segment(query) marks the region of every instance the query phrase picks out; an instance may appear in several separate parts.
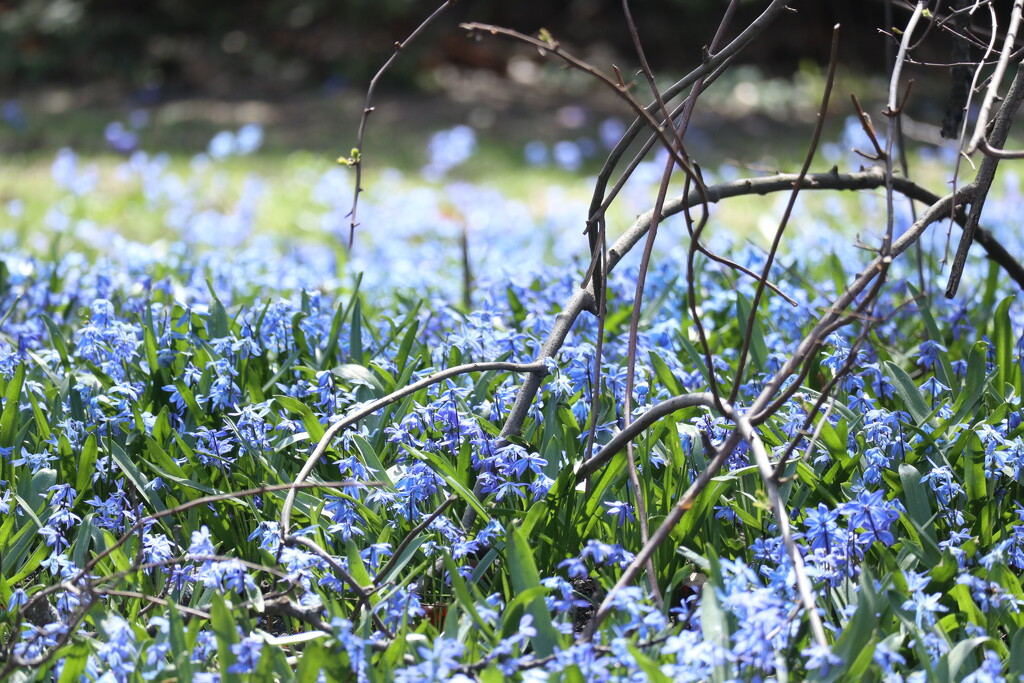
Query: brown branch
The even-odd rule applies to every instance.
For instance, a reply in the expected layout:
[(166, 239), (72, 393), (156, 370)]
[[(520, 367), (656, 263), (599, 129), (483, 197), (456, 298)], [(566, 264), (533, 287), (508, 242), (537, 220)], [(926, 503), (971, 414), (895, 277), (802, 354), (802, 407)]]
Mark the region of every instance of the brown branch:
[[(967, 254), (981, 218), (982, 210), (997, 169), (1000, 159), (994, 156), (986, 156), (982, 161), (975, 179), (971, 185), (975, 188), (971, 200), (971, 211), (965, 224), (951, 269), (945, 294), (948, 299), (956, 295), (966, 262)], [(996, 115), (991, 135), (991, 139), (997, 148), (1004, 144), (1014, 117), (1024, 97), (1024, 64), (1020, 64), (1004, 101)]]
[(629, 443), (645, 430), (662, 418), (679, 410), (696, 406), (702, 406), (714, 409), (715, 405), (714, 398), (710, 393), (696, 393), (675, 396), (655, 404), (620, 431), (592, 457), (584, 461), (575, 474), (576, 484), (584, 482), (605, 465)]
[[(961, 197), (952, 193), (929, 207), (921, 216), (893, 245), (891, 255), (879, 256), (853, 280), (845, 292), (832, 304), (783, 365), (771, 378), (741, 418), (751, 426), (761, 423), (774, 413), (766, 407), (773, 404), (784, 383), (801, 367), (808, 356), (843, 317), (842, 313), (855, 301), (858, 295), (874, 282), (880, 282), (878, 275), (886, 269), (891, 261), (918, 240), (928, 226), (946, 216)], [(615, 592), (632, 583), (655, 551), (669, 538), (672, 531), (700, 493), (723, 466), (742, 438), (741, 429), (730, 433), (706, 467), (669, 512), (648, 543), (640, 550), (597, 610), (584, 636), (590, 638), (610, 611)], [(884, 173), (875, 168), (872, 174), (874, 182), (884, 183)], [(721, 404), (722, 413), (737, 415), (730, 404)], [(967, 194), (973, 189), (969, 186), (960, 190), (958, 194)], [(809, 176), (804, 182), (810, 181), (814, 176)]]
[(480, 32), (509, 37), (537, 49), (543, 53), (551, 53), (571, 67), (589, 75), (608, 87), (636, 113), (658, 137), (676, 164), (689, 175), (696, 177), (696, 173), (689, 161), (673, 144), (665, 131), (667, 123), (660, 122), (630, 94), (628, 86), (622, 84), (615, 78), (607, 75), (592, 65), (563, 49), (557, 41), (533, 37), (508, 28), (483, 23), (471, 22), (459, 26), (469, 32)]
[[(707, 187), (708, 197), (712, 204), (731, 197), (749, 195), (761, 195), (791, 190), (797, 178), (796, 174), (781, 174), (759, 178), (741, 179)], [(555, 357), (579, 315), (593, 306), (593, 295), (590, 290), (579, 288), (571, 297), (558, 315), (538, 355), (538, 362)], [(878, 188), (884, 186), (885, 176), (881, 168), (875, 167), (864, 171), (848, 174), (830, 172), (807, 174), (802, 185), (802, 190), (843, 190), (852, 191)], [(629, 229), (609, 248), (604, 273), (606, 278), (626, 254), (644, 237), (653, 217), (653, 212), (649, 211), (637, 218)], [(502, 438), (519, 433), (540, 385), (540, 378), (530, 375), (521, 387), (501, 432)], [(1005, 250), (1001, 250), (993, 237), (988, 247), (989, 256), (1010, 272), (1022, 273), (1021, 279), (1014, 278), (1024, 289), (1024, 270)], [(947, 216), (953, 213), (955, 195), (957, 207), (972, 196), (973, 185), (966, 185), (954, 194), (929, 202), (944, 207)], [(906, 179), (895, 177), (893, 183), (896, 191), (911, 197), (924, 200), (935, 195)], [(680, 196), (668, 201), (662, 214), (662, 219), (682, 212), (689, 201), (696, 202), (700, 196), (692, 190), (689, 197)], [(928, 215), (928, 226), (935, 220), (927, 211), (918, 222)], [(844, 310), (849, 301), (837, 310)], [(902, 236), (895, 244), (901, 244)], [(869, 265), (866, 272), (875, 266)]]
[[(296, 478), (296, 483), (301, 483), (309, 476), (326, 449), (337, 433), (379, 410), (404, 397), (451, 377), (473, 372), (504, 371), (528, 373), (539, 381), (548, 372), (542, 360), (531, 363), (491, 362), (473, 363), (457, 366), (439, 371), (409, 385), (368, 403), (331, 425), (310, 454)], [(286, 498), (280, 517), (281, 533), (287, 537), (290, 524), (291, 512), (295, 502), (295, 494), (293, 489)]]

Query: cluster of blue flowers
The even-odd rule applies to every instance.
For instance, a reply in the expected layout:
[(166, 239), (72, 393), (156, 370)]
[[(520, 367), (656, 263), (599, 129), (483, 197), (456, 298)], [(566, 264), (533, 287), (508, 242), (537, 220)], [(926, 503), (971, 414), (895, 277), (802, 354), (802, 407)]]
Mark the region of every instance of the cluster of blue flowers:
[[(5, 654), (59, 676), (68, 665), (87, 680), (227, 675), (289, 671), (296, 657), (331, 651), (325, 675), (367, 681), (386, 668), (395, 680), (474, 680), (485, 672), (537, 682), (576, 672), (586, 680), (758, 680), (813, 677), (854, 670), (885, 680), (931, 680), (934, 675), (1000, 682), (1019, 659), (1024, 551), (1024, 438), (1020, 357), (1024, 312), (985, 265), (971, 262), (965, 283), (979, 307), (920, 294), (916, 268), (897, 262), (879, 300), (868, 342), (854, 349), (858, 326), (830, 334), (799, 391), (760, 431), (773, 456), (792, 451), (783, 489), (832, 648), (813, 644), (803, 624), (795, 577), (746, 448), (741, 446), (655, 556), (660, 594), (643, 583), (610, 594), (611, 616), (585, 640), (595, 608), (642, 545), (635, 495), (617, 461), (587, 486), (570, 483), (594, 422), (599, 446), (621, 427), (625, 402), (628, 312), (637, 271), (629, 259), (611, 276), (600, 385), (594, 384), (597, 320), (582, 317), (556, 355), (521, 436), (498, 438), (522, 378), (478, 371), (436, 383), (344, 428), (314, 471), (317, 488), (297, 493), (292, 529), (281, 528), (282, 493), (262, 486), (289, 484), (324, 431), (366, 403), (450, 365), (489, 360), (532, 362), (586, 265), (580, 205), (554, 201), (542, 216), (488, 188), (464, 182), (408, 189), (408, 180), (386, 175), (365, 200), (353, 253), (332, 246), (347, 232), (348, 171), (322, 170), (311, 184), (310, 204), (319, 208), (317, 241), (293, 241), (255, 231), (264, 181), (252, 177), (231, 206), (211, 206), (197, 191), (224, 158), (257, 150), (263, 131), (245, 127), (216, 136), (192, 178), (181, 176), (167, 158), (134, 151), (117, 171), (122, 182), (136, 184), (141, 210), (160, 216), (173, 238), (151, 246), (128, 241), (129, 226), (100, 227), (84, 212), (101, 172), (62, 149), (51, 168), (62, 199), (45, 212), (12, 199), (0, 213), (0, 231), (37, 239), (37, 251), (7, 238), (0, 254), (0, 546)], [(738, 407), (755, 397), (859, 265), (825, 256), (843, 252), (851, 236), (808, 213), (798, 249), (781, 255), (781, 285), (796, 304), (768, 296), (757, 324), (753, 368), (734, 378), (748, 280), (724, 268), (702, 267), (696, 283), (717, 375), (739, 385)], [(634, 418), (674, 394), (708, 389), (679, 270), (686, 254), (674, 246), (659, 253), (649, 276), (632, 401)], [(668, 418), (636, 443), (649, 523), (661, 520), (734, 427), (702, 407)], [(473, 130), (456, 128), (433, 140), (426, 175), (438, 181), (474, 152)], [(992, 202), (990, 229), (1024, 255), (1024, 242), (1009, 237), (1016, 178)], [(708, 245), (754, 271), (764, 265), (763, 251), (719, 234)], [(462, 310), (459, 239), (466, 230), (474, 272), (473, 311)], [(865, 225), (876, 219), (885, 201), (872, 195), (861, 206)], [(826, 382), (850, 364), (828, 402), (813, 408)], [(124, 126), (106, 131), (112, 145), (128, 145)], [(523, 527), (531, 531), (527, 559), (514, 538)], [(650, 190), (637, 184), (633, 201), (642, 202)], [(403, 202), (375, 202), (399, 191)]]

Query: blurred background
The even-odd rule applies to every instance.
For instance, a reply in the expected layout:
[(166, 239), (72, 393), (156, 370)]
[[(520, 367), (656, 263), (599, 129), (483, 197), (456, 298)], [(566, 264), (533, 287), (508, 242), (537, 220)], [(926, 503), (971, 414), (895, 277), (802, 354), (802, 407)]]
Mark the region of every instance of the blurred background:
[[(145, 102), (193, 94), (231, 95), (247, 89), (269, 97), (307, 88), (341, 89), (350, 83), (367, 80), (392, 44), (409, 33), (438, 3), (433, 0), (105, 0), (9, 0), (0, 4), (0, 85), (12, 90), (52, 85), (104, 85), (130, 89)], [(517, 1), (465, 0), (454, 5), (415, 50), (415, 58), (404, 60), (390, 77), (393, 84), (431, 88), (437, 68), (447, 65), (507, 72), (511, 47), (499, 41), (468, 42), (456, 25), (469, 20), (492, 22), (533, 34), (543, 26), (568, 45), (586, 46), (586, 51), (604, 56), (632, 54), (618, 0)], [(884, 24), (884, 3), (877, 0), (795, 2), (796, 11), (748, 52), (746, 58), (776, 74), (791, 72), (804, 60), (827, 54), (830, 25), (840, 21), (847, 31), (842, 59), (868, 69), (885, 67), (877, 29)], [(645, 0), (632, 6), (652, 61), (665, 69), (687, 69), (711, 37), (726, 3), (721, 0)], [(734, 26), (739, 29), (760, 11), (764, 2), (741, 2)]]
[[(403, 38), (439, 4), (427, 0), (0, 0), (0, 154), (31, 153), (68, 145), (83, 151), (100, 151), (111, 143), (102, 134), (111, 120), (135, 116), (136, 125), (145, 120), (149, 142), (165, 150), (201, 150), (218, 129), (252, 123), (266, 129), (265, 149), (329, 149), (335, 156), (351, 147), (367, 81), (391, 53), (393, 42)], [(384, 129), (390, 141), (412, 126), (420, 132), (466, 123), (483, 136), (500, 129), (500, 142), (518, 150), (545, 128), (551, 140), (628, 111), (614, 97), (580, 74), (568, 73), (532, 51), (501, 37), (475, 41), (457, 27), (461, 21), (491, 22), (533, 34), (545, 27), (566, 47), (606, 71), (614, 64), (630, 75), (637, 65), (618, 0), (463, 0), (454, 5), (398, 62), (382, 81), (371, 136)], [(843, 24), (840, 77), (865, 100), (885, 89), (872, 79), (884, 78), (888, 38), (878, 29), (887, 25), (884, 0), (795, 0), (793, 11), (745, 53), (746, 69), (736, 69), (708, 95), (697, 123), (714, 141), (715, 127), (733, 126), (723, 145), (736, 140), (736, 124), (746, 135), (742, 145), (761, 144), (769, 132), (784, 137), (789, 124), (805, 125), (816, 106), (833, 23)], [(696, 65), (727, 4), (724, 0), (638, 0), (631, 5), (653, 67), (670, 82)], [(936, 97), (915, 97), (912, 114), (928, 124), (938, 124), (944, 111), (945, 68), (930, 68), (927, 82), (936, 84)], [(740, 2), (732, 36), (761, 11), (764, 1)], [(942, 36), (930, 40), (937, 62), (946, 57)], [(907, 19), (903, 3), (893, 2), (896, 26)], [(850, 114), (848, 102), (841, 102), (836, 122)], [(386, 150), (402, 165), (401, 149)]]

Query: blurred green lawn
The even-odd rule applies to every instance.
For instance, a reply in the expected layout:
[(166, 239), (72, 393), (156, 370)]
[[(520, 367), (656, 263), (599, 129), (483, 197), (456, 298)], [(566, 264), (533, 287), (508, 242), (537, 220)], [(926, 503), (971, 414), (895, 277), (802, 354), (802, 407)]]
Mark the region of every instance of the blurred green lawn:
[[(217, 132), (254, 120), (264, 123), (264, 146), (254, 155), (220, 160), (202, 188), (202, 200), (211, 208), (227, 209), (236, 199), (247, 178), (256, 177), (263, 183), (256, 228), (276, 234), (302, 235), (308, 228), (311, 186), (353, 147), (363, 97), (354, 93), (347, 97), (307, 96), (284, 103), (200, 101), (174, 103), (150, 110), (149, 123), (139, 132), (141, 149), (151, 154), (167, 153), (170, 171), (184, 180), (194, 178), (193, 159)], [(111, 151), (104, 139), (104, 129), (111, 121), (128, 121), (131, 110), (122, 106), (47, 107), (45, 101), (26, 100), (24, 124), (20, 129), (0, 123), (0, 206), (15, 198), (24, 202), (25, 214), (19, 222), (26, 234), (64, 194), (55, 187), (49, 173), (58, 148), (74, 148), (82, 165), (95, 164), (100, 178), (97, 191), (76, 199), (71, 213), (119, 230), (144, 243), (164, 236), (158, 213), (140, 210), (144, 199), (136, 182), (122, 182), (116, 169), (126, 158)], [(559, 129), (556, 112), (568, 99), (530, 110), (518, 108), (502, 113), (495, 125), (478, 130), (475, 155), (447, 175), (443, 183), (461, 180), (492, 186), (542, 213), (547, 190), (556, 186), (567, 199), (588, 203), (594, 178), (603, 160), (603, 151), (587, 162), (579, 172), (567, 172), (551, 164), (536, 168), (524, 162), (523, 144), (536, 138), (550, 145), (560, 138), (595, 137), (598, 123), (617, 110), (624, 121), (627, 113), (616, 103), (595, 105), (586, 126), (570, 131)], [(409, 188), (425, 184), (418, 172), (427, 160), (426, 145), (431, 134), (471, 119), (473, 107), (426, 95), (384, 97), (369, 120), (364, 155), (364, 186), (369, 192), (388, 169), (398, 169)], [(715, 125), (707, 120), (694, 123), (693, 157), (708, 170), (743, 159), (747, 167), (735, 168), (738, 176), (799, 169), (813, 124), (809, 120), (783, 122), (754, 112), (748, 118)], [(778, 219), (777, 197), (751, 197), (732, 200), (716, 211), (716, 224), (760, 242)], [(914, 160), (914, 176), (937, 193), (944, 193), (949, 171), (937, 165), (927, 167)], [(836, 141), (850, 106), (837, 96), (829, 113), (824, 141)], [(786, 92), (811, 102), (819, 84), (809, 82)], [(853, 196), (841, 192), (838, 199), (848, 212), (858, 211)], [(614, 233), (625, 227), (633, 216), (616, 213)], [(819, 157), (811, 170), (826, 171), (831, 165)], [(821, 208), (819, 197), (808, 197), (808, 206)], [(830, 216), (837, 225), (850, 216)], [(867, 87), (856, 80), (848, 88)], [(969, 165), (961, 172), (970, 177)]]

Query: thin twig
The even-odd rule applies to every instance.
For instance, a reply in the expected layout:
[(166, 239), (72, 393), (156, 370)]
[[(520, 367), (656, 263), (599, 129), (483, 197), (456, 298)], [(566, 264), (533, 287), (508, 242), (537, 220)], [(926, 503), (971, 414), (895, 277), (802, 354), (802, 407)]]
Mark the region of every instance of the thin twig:
[(655, 404), (620, 431), (592, 457), (584, 461), (576, 472), (576, 480), (577, 484), (586, 480), (606, 464), (629, 443), (645, 430), (662, 418), (679, 410), (696, 406), (703, 406), (714, 409), (714, 397), (708, 392), (675, 396)]
[(392, 66), (406, 47), (417, 38), (441, 15), (452, 6), (456, 4), (459, 0), (447, 0), (439, 6), (403, 41), (395, 42), (393, 53), (372, 78), (367, 88), (365, 101), (357, 132), (356, 144), (352, 156), (346, 163), (355, 168), (355, 185), (352, 206), (349, 214), (350, 220), (350, 233), (348, 247), (352, 247), (355, 229), (357, 225), (357, 212), (359, 197), (362, 191), (362, 153), (364, 145), (364, 136), (368, 117), (374, 110), (372, 103), (373, 96), (377, 86), (382, 77)]
[[(884, 258), (879, 256), (858, 276), (852, 281), (846, 291), (832, 304), (783, 365), (766, 383), (744, 415), (744, 419), (753, 426), (775, 414), (766, 409), (778, 395), (782, 386), (801, 367), (808, 356), (843, 317), (842, 312), (854, 302), (859, 294), (878, 279), (878, 274), (888, 267), (889, 262), (908, 248), (922, 235), (928, 226), (946, 216), (962, 197), (951, 193), (929, 207), (913, 225), (893, 243), (892, 254)], [(670, 536), (672, 530), (736, 448), (741, 438), (740, 430), (731, 432), (704, 469), (669, 512), (648, 543), (637, 554), (596, 611), (584, 635), (589, 639), (610, 611), (615, 592), (631, 584), (642, 570), (648, 559)], [(872, 174), (876, 182), (884, 183), (884, 174), (877, 169)], [(731, 404), (721, 404), (724, 413), (734, 413)], [(960, 190), (960, 194), (967, 194), (973, 189), (969, 186)], [(709, 194), (713, 195), (714, 187), (709, 187)]]
[(282, 540), (282, 544), (295, 545), (303, 545), (326, 562), (331, 567), (341, 580), (348, 584), (350, 589), (355, 595), (361, 606), (366, 609), (375, 625), (389, 640), (394, 638), (390, 631), (373, 608), (369, 598), (377, 588), (373, 586), (362, 586), (333, 556), (312, 540), (304, 536), (286, 535)]
[[(539, 378), (546, 374), (547, 370), (542, 360), (531, 363), (491, 362), (471, 363), (453, 367), (436, 372), (420, 380), (364, 405), (331, 425), (327, 430), (307, 459), (295, 480), (296, 484), (303, 482), (310, 474), (336, 434), (377, 411), (407, 396), (451, 377), (473, 372), (504, 371), (528, 373)], [(281, 511), (280, 521), (281, 533), (287, 537), (290, 524), (291, 512), (295, 502), (295, 494), (293, 489), (287, 496)]]
[(689, 174), (695, 173), (688, 161), (676, 150), (663, 125), (630, 94), (628, 86), (622, 84), (616, 79), (607, 75), (592, 65), (565, 50), (557, 41), (538, 38), (507, 28), (489, 24), (472, 22), (463, 24), (459, 27), (469, 32), (481, 32), (509, 37), (544, 52), (550, 52), (571, 67), (589, 75), (608, 87), (620, 97), (655, 133), (676, 163)]
[[(957, 292), (969, 249), (978, 226), (987, 196), (993, 182), (1000, 158), (993, 156), (986, 156), (982, 161), (975, 179), (972, 184), (975, 188), (971, 203), (971, 210), (963, 230), (955, 257), (950, 271), (950, 275), (945, 293), (947, 298), (953, 298)], [(1004, 101), (996, 115), (990, 139), (1000, 148), (1005, 142), (1014, 116), (1024, 97), (1024, 64), (1020, 64)], [(1020, 3), (1024, 0), (1017, 0), (1015, 7)]]
[(671, 509), (660, 526), (653, 533), (649, 542), (640, 550), (593, 615), (583, 635), (584, 639), (591, 639), (603, 620), (610, 611), (615, 592), (631, 584), (654, 551), (664, 543), (687, 510), (691, 508), (696, 498), (725, 463), (739, 442), (739, 432), (732, 432), (680, 499)]
[[(593, 295), (590, 290), (581, 288), (575, 291), (556, 318), (537, 356), (539, 362), (556, 356), (580, 313), (593, 307)], [(781, 174), (759, 178), (739, 179), (725, 183), (707, 186), (708, 197), (712, 204), (731, 197), (749, 195), (762, 195), (791, 190), (797, 178), (796, 174)], [(884, 172), (878, 166), (864, 171), (848, 174), (827, 172), (807, 174), (802, 185), (802, 190), (865, 190), (884, 186)], [(969, 184), (944, 197), (937, 197), (925, 189), (906, 179), (896, 177), (893, 186), (898, 192), (922, 201), (935, 197), (929, 204), (942, 206), (947, 215), (957, 215), (952, 208), (961, 205), (972, 196), (973, 186)], [(606, 278), (621, 260), (645, 236), (654, 212), (648, 211), (637, 218), (608, 250), (608, 259), (603, 269)], [(501, 432), (503, 438), (519, 433), (540, 385), (540, 378), (531, 374), (521, 386)], [(989, 245), (989, 256), (1009, 270), (1020, 274), (1020, 279), (1014, 277), (1024, 289), (1024, 270), (993, 238)], [(687, 204), (698, 201), (699, 195), (692, 190), (687, 198), (682, 196), (667, 201), (661, 220), (681, 212)], [(936, 219), (926, 210), (914, 224), (930, 225)], [(837, 311), (843, 311), (850, 301), (846, 301)], [(752, 423), (759, 424), (755, 418)]]
[[(973, 153), (987, 137), (986, 133), (989, 123), (989, 118), (993, 105), (998, 97), (998, 92), (1010, 61), (1017, 35), (1024, 12), (1024, 0), (1014, 0), (1010, 21), (1004, 40), (1002, 49), (994, 71), (992, 75), (976, 121), (974, 132), (964, 151), (967, 155)], [(1002, 147), (1002, 141), (994, 146)]]
[[(670, 157), (666, 162), (653, 211), (653, 219), (647, 234), (635, 285), (634, 297), (627, 343), (627, 370), (623, 403), (623, 429), (628, 428), (631, 419), (640, 313), (642, 305), (645, 284), (660, 218), (675, 165)], [(657, 86), (653, 72), (648, 62), (637, 27), (630, 10), (628, 0), (622, 0), (623, 14), (643, 73), (654, 96), (666, 124), (671, 130), (676, 151), (683, 157), (687, 157), (681, 132), (673, 123), (672, 117)], [(632, 441), (626, 441), (627, 471), (633, 493), (641, 536), (641, 544), (649, 542), (649, 531), (644, 494), (635, 459)], [(660, 607), (664, 605), (658, 585), (653, 557), (648, 559), (647, 568), (648, 581), (654, 601)]]
[[(717, 78), (744, 48), (769, 27), (776, 18), (787, 10), (787, 0), (774, 0), (727, 45), (718, 51), (705, 54), (701, 64), (661, 93), (666, 102), (704, 78), (706, 84)], [(636, 118), (610, 153), (597, 178), (590, 208), (587, 229), (588, 233), (597, 228), (597, 222), (604, 213), (610, 203), (604, 201), (607, 184), (617, 164), (640, 132), (647, 124), (643, 117)], [(617, 187), (623, 185), (635, 167), (634, 163), (621, 177)], [(658, 102), (654, 101), (644, 108), (651, 114), (658, 109)], [(591, 233), (590, 240), (592, 259), (597, 241), (596, 236)], [(725, 16), (723, 23), (730, 18)]]
[(374, 584), (380, 586), (380, 580), (388, 575), (395, 564), (398, 562), (401, 555), (417, 536), (439, 517), (447, 508), (457, 500), (457, 496), (452, 494), (443, 501), (432, 514), (427, 517), (413, 528), (395, 548), (389, 560), (376, 574)]
[(817, 114), (816, 124), (800, 171), (795, 182), (767, 255), (752, 301), (743, 336), (733, 388), (727, 400), (730, 404), (735, 402), (743, 382), (743, 373), (748, 359), (756, 322), (759, 314), (759, 306), (784, 233), (791, 217), (803, 180), (808, 174), (820, 141), (834, 81), (838, 58), (839, 36), (839, 24), (833, 27), (831, 48), (825, 85)]
[(766, 487), (770, 503), (773, 508), (781, 537), (793, 567), (799, 594), (810, 624), (812, 633), (819, 645), (827, 647), (828, 643), (821, 618), (818, 612), (804, 565), (802, 556), (793, 539), (789, 524), (789, 513), (781, 499), (769, 459), (762, 441), (746, 417), (742, 414), (732, 416), (739, 432), (750, 446), (756, 464)]

